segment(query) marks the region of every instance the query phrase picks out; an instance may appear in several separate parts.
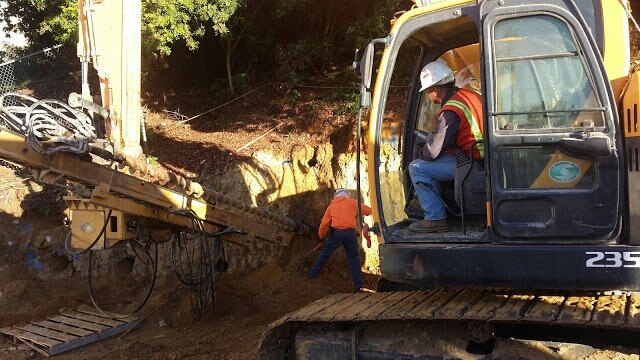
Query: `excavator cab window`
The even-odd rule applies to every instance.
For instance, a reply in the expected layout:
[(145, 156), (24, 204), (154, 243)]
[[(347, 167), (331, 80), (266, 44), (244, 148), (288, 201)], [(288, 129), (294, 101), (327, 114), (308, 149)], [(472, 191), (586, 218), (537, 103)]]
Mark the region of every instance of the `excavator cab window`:
[(575, 131), (575, 128), (582, 128), (585, 121), (589, 121), (595, 131), (605, 131), (603, 111), (568, 27), (559, 19), (546, 15), (503, 20), (497, 23), (495, 28), (496, 86), (497, 120), (495, 124), (497, 133), (504, 131), (526, 133)]
[[(495, 29), (495, 37), (497, 113), (493, 131), (498, 136), (513, 136), (517, 134), (562, 133), (589, 131), (610, 134), (605, 125), (604, 112), (569, 29), (560, 19), (546, 15), (503, 20), (497, 23)], [(551, 181), (545, 182), (538, 178), (558, 149), (554, 146), (531, 146), (505, 149), (501, 158), (503, 169), (500, 179), (501, 185), (507, 189), (547, 188), (564, 187), (567, 182), (574, 183), (574, 187), (592, 187), (595, 180), (595, 171), (589, 160), (573, 161), (582, 167), (574, 180), (562, 182)], [(526, 167), (518, 165), (523, 163), (528, 163)]]

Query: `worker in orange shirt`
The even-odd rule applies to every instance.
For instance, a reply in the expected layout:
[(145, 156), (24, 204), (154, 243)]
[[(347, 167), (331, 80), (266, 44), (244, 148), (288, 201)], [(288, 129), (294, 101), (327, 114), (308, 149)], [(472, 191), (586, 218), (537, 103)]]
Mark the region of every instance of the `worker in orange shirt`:
[[(360, 267), (360, 262), (358, 240), (359, 239), (356, 222), (358, 205), (357, 201), (351, 198), (348, 190), (341, 188), (334, 193), (334, 198), (329, 205), (326, 210), (320, 224), (318, 234), (320, 239), (325, 239), (322, 248), (318, 257), (310, 272), (311, 278), (317, 278), (322, 267), (334, 251), (341, 245), (344, 247), (355, 288), (359, 290), (363, 289), (362, 277)], [(371, 208), (362, 203), (361, 210), (363, 216), (370, 215), (372, 212)]]

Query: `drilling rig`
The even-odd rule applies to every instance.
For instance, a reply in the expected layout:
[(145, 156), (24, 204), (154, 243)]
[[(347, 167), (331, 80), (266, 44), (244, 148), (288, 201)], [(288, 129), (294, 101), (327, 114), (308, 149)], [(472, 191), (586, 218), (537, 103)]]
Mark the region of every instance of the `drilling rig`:
[[(147, 250), (156, 245), (156, 263), (158, 243), (173, 241), (171, 254), (180, 259), (181, 247), (194, 242), (203, 265), (197, 275), (184, 270), (178, 274), (182, 281), (197, 286), (208, 281), (206, 296), (213, 297), (216, 275), (227, 267), (221, 241), (229, 241), (246, 246), (255, 241), (265, 241), (286, 247), (296, 234), (309, 234), (309, 227), (291, 218), (241, 201), (147, 161), (140, 142), (144, 127), (140, 96), (141, 80), (141, 0), (128, 1), (102, 0), (78, 0), (79, 39), (77, 52), (81, 67), (82, 81), (80, 93), (69, 94), (68, 103), (57, 100), (40, 100), (21, 93), (5, 93), (0, 96), (0, 159), (30, 169), (35, 180), (41, 183), (62, 185), (69, 190), (65, 199), (68, 205), (67, 222), (70, 231), (65, 243), (68, 252), (75, 255), (130, 243)], [(98, 75), (100, 94), (92, 94), (89, 80), (92, 67)]]

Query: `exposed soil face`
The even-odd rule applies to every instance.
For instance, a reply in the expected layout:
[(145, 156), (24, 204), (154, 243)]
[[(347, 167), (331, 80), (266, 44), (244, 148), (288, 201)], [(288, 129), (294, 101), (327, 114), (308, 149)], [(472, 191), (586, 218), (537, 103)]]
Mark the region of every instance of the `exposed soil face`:
[[(635, 71), (640, 70), (640, 33), (638, 29), (633, 22), (630, 22), (631, 44), (631, 72)], [(640, 2), (636, 1), (630, 1), (629, 4), (630, 4), (632, 13), (638, 23), (640, 16)], [(640, 22), (637, 24), (640, 25)]]

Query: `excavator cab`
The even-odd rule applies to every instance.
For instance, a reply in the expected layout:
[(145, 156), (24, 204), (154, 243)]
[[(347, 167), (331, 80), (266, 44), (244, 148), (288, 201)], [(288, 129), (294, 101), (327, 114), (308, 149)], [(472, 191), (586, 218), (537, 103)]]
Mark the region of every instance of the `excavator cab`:
[[(373, 93), (369, 125), (369, 180), (380, 242), (381, 272), (388, 281), (426, 288), (465, 288), (469, 287), (563, 289), (638, 289), (640, 282), (632, 268), (636, 267), (636, 247), (618, 247), (612, 252), (612, 245), (630, 246), (624, 223), (626, 214), (623, 142), (617, 105), (604, 61), (604, 13), (612, 3), (589, 0), (571, 1), (554, 0), (536, 3), (516, 0), (490, 1), (479, 2), (435, 2), (415, 8), (395, 19), (390, 37), (373, 41), (368, 50), (381, 43), (385, 45)], [(437, 59), (445, 60), (456, 76), (456, 85), (478, 93), (483, 98), (484, 138), (473, 146), (482, 148), (485, 159), (472, 161), (467, 154), (458, 154), (455, 181), (440, 183), (440, 199), (447, 206), (449, 227), (447, 232), (423, 233), (410, 231), (409, 224), (423, 216), (406, 168), (416, 157), (433, 125), (441, 105), (432, 103), (420, 89), (418, 74), (424, 65)], [(621, 49), (628, 39), (616, 39)], [(363, 83), (363, 94), (372, 87)], [(360, 71), (367, 75), (366, 65)]]

